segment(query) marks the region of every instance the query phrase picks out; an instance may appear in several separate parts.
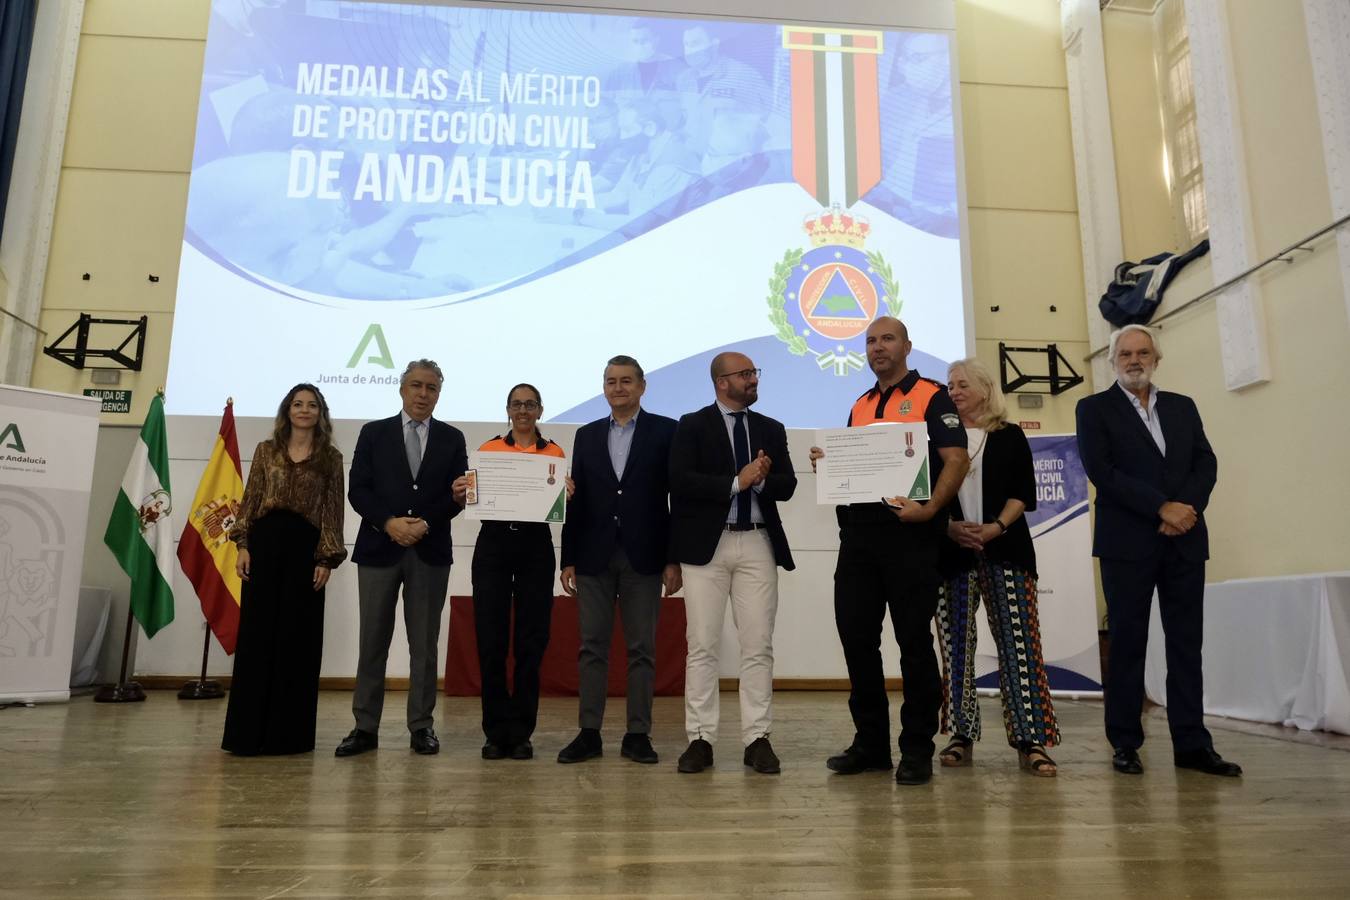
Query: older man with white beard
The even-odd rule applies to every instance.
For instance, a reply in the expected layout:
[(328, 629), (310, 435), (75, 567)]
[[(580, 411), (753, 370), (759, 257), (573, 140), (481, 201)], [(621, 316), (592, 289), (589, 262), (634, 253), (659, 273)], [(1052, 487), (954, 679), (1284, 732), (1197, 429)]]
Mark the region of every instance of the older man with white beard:
[(1077, 407), (1077, 438), (1085, 470), (1097, 490), (1093, 554), (1098, 557), (1108, 610), (1111, 647), (1105, 686), (1105, 724), (1117, 773), (1136, 775), (1144, 770), (1137, 750), (1144, 740), (1141, 718), (1144, 689), (1144, 667), (1152, 596), (1156, 589), (1166, 641), (1168, 718), (1175, 766), (1216, 775), (1240, 776), (1242, 769), (1218, 755), (1203, 721), (1202, 637), (1207, 532), (1203, 514), (1217, 479), (1217, 463), (1192, 398), (1159, 390), (1151, 381), (1162, 354), (1152, 330), (1140, 325), (1128, 325), (1112, 334), (1108, 351), (1117, 381), (1103, 391), (1080, 401)]

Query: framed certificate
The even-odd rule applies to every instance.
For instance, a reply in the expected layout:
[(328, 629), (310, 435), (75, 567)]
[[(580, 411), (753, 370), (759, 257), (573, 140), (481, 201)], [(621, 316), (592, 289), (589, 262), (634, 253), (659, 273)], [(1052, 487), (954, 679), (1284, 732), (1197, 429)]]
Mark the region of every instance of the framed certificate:
[(469, 469), (474, 472), (473, 491), (475, 502), (469, 503), (466, 496), (465, 516), (470, 519), (481, 520), (564, 523), (566, 510), (565, 461), (557, 457), (515, 452), (474, 451), (469, 454)]

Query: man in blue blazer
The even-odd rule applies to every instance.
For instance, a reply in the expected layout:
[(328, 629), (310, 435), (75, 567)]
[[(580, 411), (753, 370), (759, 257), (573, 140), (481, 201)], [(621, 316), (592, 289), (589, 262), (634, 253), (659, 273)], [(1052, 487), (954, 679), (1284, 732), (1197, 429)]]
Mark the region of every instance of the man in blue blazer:
[(779, 774), (781, 765), (768, 739), (772, 728), (773, 633), (778, 601), (777, 566), (792, 571), (794, 564), (776, 504), (791, 499), (797, 484), (782, 423), (748, 409), (756, 402), (760, 371), (745, 354), (726, 352), (715, 355), (710, 368), (716, 402), (680, 418), (672, 444), (670, 463), (672, 549), (684, 582), (688, 651), (686, 666), (686, 730), (690, 743), (678, 762), (678, 772), (695, 774), (712, 766), (719, 721), (719, 651), (727, 604), (731, 603), (740, 646), (740, 708), (744, 764), (763, 774)]
[(627, 651), (627, 728), (621, 746), (621, 756), (648, 765), (660, 760), (650, 741), (655, 673), (655, 643), (662, 585), (668, 596), (680, 588), (680, 568), (668, 560), (669, 528), (668, 462), (675, 421), (640, 409), (646, 385), (642, 367), (630, 356), (614, 356), (604, 370), (603, 391), (612, 414), (578, 429), (573, 446), (571, 476), (576, 486), (562, 531), (561, 582), (566, 593), (577, 597), (581, 643), (579, 654), (580, 733), (558, 756), (559, 763), (576, 763), (602, 755), (601, 727), (606, 702), (609, 654), (616, 600), (620, 610)]
[(436, 754), (440, 746), (432, 724), (437, 695), (438, 641), (452, 558), (450, 521), (463, 510), (452, 491), (452, 483), (465, 472), (468, 463), (463, 432), (431, 417), (443, 385), (443, 373), (434, 361), (423, 359), (408, 363), (399, 386), (404, 409), (397, 415), (365, 424), (359, 434), (350, 469), (348, 498), (361, 519), (352, 557), (358, 568), (359, 618), (359, 653), (353, 705), (355, 728), (336, 748), (336, 756), (351, 756), (376, 748), (383, 705), (386, 664), (394, 627), (400, 587), (403, 594), (405, 628), (409, 645), (410, 671), (407, 717), (411, 748), (419, 754)]
[(1153, 332), (1142, 325), (1128, 325), (1112, 334), (1109, 353), (1117, 381), (1104, 391), (1081, 400), (1077, 407), (1077, 438), (1085, 470), (1097, 491), (1093, 555), (1098, 557), (1108, 612), (1111, 647), (1105, 685), (1105, 727), (1113, 752), (1113, 768), (1126, 775), (1144, 771), (1137, 751), (1144, 741), (1141, 717), (1144, 692), (1144, 669), (1152, 595), (1156, 588), (1166, 640), (1168, 719), (1176, 766), (1218, 775), (1239, 776), (1242, 768), (1220, 757), (1203, 722), (1202, 646), (1204, 585), (1209, 543), (1203, 514), (1217, 478), (1217, 459), (1205, 436), (1197, 407), (1188, 396), (1158, 390), (1151, 378), (1162, 355)]

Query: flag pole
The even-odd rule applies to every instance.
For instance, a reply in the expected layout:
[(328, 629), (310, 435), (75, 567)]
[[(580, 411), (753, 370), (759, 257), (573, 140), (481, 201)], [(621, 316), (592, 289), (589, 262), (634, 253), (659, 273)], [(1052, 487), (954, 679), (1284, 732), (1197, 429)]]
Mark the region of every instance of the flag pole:
[(127, 672), (132, 631), (135, 624), (131, 604), (129, 601), (119, 681), (114, 685), (106, 685), (97, 692), (94, 698), (95, 702), (107, 703), (142, 702), (146, 700), (146, 695), (141, 685), (135, 681), (127, 681)]
[(225, 697), (225, 692), (218, 681), (207, 679), (207, 666), (211, 637), (211, 631), (208, 623), (204, 623), (205, 636), (202, 657), (201, 673), (199, 679), (185, 683), (177, 695), (180, 700), (196, 700), (219, 699)]

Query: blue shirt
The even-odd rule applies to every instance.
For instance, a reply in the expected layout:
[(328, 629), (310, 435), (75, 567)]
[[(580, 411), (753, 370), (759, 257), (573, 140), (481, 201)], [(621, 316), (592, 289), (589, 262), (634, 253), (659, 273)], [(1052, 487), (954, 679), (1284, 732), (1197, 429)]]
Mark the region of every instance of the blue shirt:
[(1135, 394), (1122, 386), (1116, 383), (1126, 395), (1148, 430), (1160, 452), (1165, 455), (1166, 451), (1166, 444), (1157, 410), (1157, 403), (1158, 389), (1155, 385), (1150, 384), (1148, 392), (1149, 400), (1147, 407), (1143, 405)]
[(641, 412), (640, 408), (625, 425), (619, 425), (611, 414), (609, 419), (608, 440), (608, 450), (611, 462), (616, 479), (622, 480), (626, 465), (631, 449), (637, 419)]
[[(733, 450), (733, 462), (734, 458), (735, 436), (734, 431), (737, 421), (730, 409), (717, 400), (716, 404), (722, 415)], [(737, 505), (734, 498), (740, 493), (738, 477), (740, 467), (736, 465), (737, 475), (733, 476), (727, 520), (727, 524), (735, 524), (737, 520)], [(764, 519), (758, 501), (758, 495), (764, 485), (760, 484), (751, 488), (751, 523), (764, 524)], [(750, 446), (748, 427), (748, 410), (743, 410), (744, 414), (742, 427), (745, 432), (747, 447)]]

